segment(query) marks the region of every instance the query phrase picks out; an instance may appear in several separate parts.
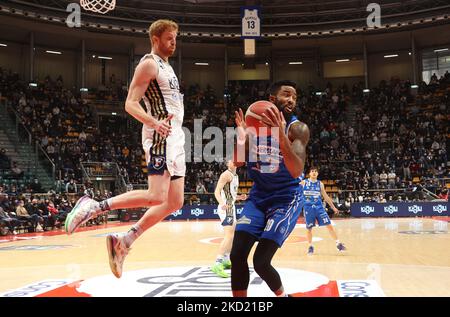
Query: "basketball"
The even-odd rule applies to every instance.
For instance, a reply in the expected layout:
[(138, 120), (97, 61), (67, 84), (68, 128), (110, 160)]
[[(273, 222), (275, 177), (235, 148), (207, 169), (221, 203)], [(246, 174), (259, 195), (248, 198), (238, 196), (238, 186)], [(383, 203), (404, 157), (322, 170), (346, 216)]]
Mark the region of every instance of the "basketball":
[(271, 131), (269, 127), (266, 127), (263, 123), (259, 122), (263, 119), (262, 114), (266, 112), (267, 110), (271, 108), (278, 112), (279, 112), (278, 108), (272, 103), (264, 100), (259, 100), (261, 101), (257, 101), (250, 105), (246, 112), (245, 117), (245, 121), (250, 133), (255, 133), (259, 136), (270, 136)]

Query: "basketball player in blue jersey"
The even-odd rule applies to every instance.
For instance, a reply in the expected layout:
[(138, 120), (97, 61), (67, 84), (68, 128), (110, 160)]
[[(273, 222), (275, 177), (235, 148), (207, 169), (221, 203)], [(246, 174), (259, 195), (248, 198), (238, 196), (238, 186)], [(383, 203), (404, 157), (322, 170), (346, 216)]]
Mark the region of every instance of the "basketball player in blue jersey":
[[(107, 236), (107, 245), (110, 267), (113, 273), (117, 278), (121, 277), (123, 263), (132, 243), (144, 232), (173, 212), (181, 208), (184, 201), (185, 153), (184, 148), (185, 136), (182, 127), (184, 113), (183, 98), (179, 90), (178, 80), (168, 60), (175, 52), (178, 26), (175, 22), (168, 20), (157, 20), (150, 25), (149, 32), (152, 49), (151, 53), (144, 56), (136, 68), (129, 90), (124, 109), (132, 116), (143, 124), (142, 137), (142, 143), (146, 158), (148, 171), (148, 190), (134, 190), (105, 200), (100, 203), (86, 196), (81, 198), (67, 217), (64, 230), (71, 235), (75, 230), (92, 218), (115, 209), (150, 207), (143, 216), (126, 234), (120, 235), (113, 234)], [(146, 104), (147, 112), (140, 104), (141, 99)]]
[(246, 158), (248, 173), (254, 183), (240, 218), (237, 222), (231, 253), (231, 281), (233, 297), (246, 297), (250, 277), (247, 259), (254, 242), (259, 241), (253, 257), (253, 265), (256, 272), (267, 284), (277, 297), (287, 296), (278, 273), (271, 264), (272, 259), (294, 228), (301, 210), (302, 194), (299, 184), (306, 158), (306, 147), (309, 140), (309, 128), (294, 115), (297, 99), (296, 84), (290, 81), (275, 82), (271, 87), (269, 100), (277, 107), (279, 111), (269, 109), (267, 115), (263, 115), (262, 121), (267, 127), (274, 128), (279, 133), (268, 137), (258, 137), (250, 143), (250, 138), (256, 138), (247, 132), (243, 113), (241, 109), (236, 114), (236, 121), (238, 133), (238, 140), (237, 144), (238, 152), (250, 146), (250, 155), (257, 155), (256, 163), (251, 159)]
[(314, 252), (314, 248), (312, 244), (312, 229), (315, 225), (317, 219), (318, 226), (326, 226), (331, 236), (336, 242), (336, 248), (340, 251), (346, 250), (344, 244), (339, 241), (336, 233), (328, 215), (324, 208), (322, 198), (328, 203), (336, 214), (339, 214), (339, 210), (335, 206), (332, 200), (328, 195), (325, 190), (323, 183), (318, 180), (318, 168), (314, 167), (311, 167), (309, 173), (309, 178), (305, 179), (300, 182), (303, 190), (303, 196), (304, 202), (303, 206), (307, 232), (307, 237), (309, 244), (308, 251), (308, 255), (312, 255)]

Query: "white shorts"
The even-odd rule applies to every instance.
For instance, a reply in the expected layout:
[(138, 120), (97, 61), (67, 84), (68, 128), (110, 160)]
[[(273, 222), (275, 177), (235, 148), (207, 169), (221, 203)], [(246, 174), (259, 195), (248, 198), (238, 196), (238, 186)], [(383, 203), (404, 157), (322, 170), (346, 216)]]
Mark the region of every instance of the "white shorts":
[[(225, 222), (227, 215), (226, 210), (224, 210), (222, 209), (222, 205), (218, 205), (217, 213), (220, 219), (222, 225), (225, 226), (229, 225), (231, 224), (226, 224)], [(236, 224), (236, 209), (234, 203), (232, 206), (232, 224)]]
[[(186, 173), (185, 151), (184, 147), (185, 137), (183, 129), (173, 130), (171, 135), (164, 140), (158, 136), (154, 137), (155, 133), (153, 129), (143, 129), (142, 142), (145, 154), (147, 167), (149, 175), (162, 175), (166, 169), (172, 177), (177, 176), (184, 177)], [(156, 141), (154, 145), (154, 140)]]

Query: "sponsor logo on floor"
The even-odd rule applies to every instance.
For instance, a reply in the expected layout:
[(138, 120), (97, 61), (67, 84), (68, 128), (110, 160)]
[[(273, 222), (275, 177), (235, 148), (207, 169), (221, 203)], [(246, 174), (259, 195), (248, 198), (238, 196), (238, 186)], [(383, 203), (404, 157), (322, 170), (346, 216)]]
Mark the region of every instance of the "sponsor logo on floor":
[[(174, 267), (149, 269), (125, 272), (120, 280), (111, 274), (78, 281), (68, 280), (48, 280), (35, 283), (0, 294), (0, 297), (198, 297), (231, 297), (230, 279), (217, 277), (209, 267)], [(322, 274), (295, 269), (278, 268), (281, 277), (286, 291), (295, 297), (385, 297), (384, 293), (375, 280), (341, 280), (331, 281)], [(270, 297), (274, 296), (266, 284), (251, 268), (248, 295), (252, 297)]]
[[(302, 243), (303, 243), (307, 242), (307, 238), (302, 236), (290, 236), (285, 242), (285, 244)], [(215, 244), (217, 245), (221, 243), (223, 239), (222, 237), (214, 237), (212, 238), (208, 238), (200, 240), (198, 240), (202, 243), (209, 244)], [(315, 242), (323, 240), (322, 238), (318, 237), (313, 237), (312, 239), (314, 243)]]
[(62, 249), (75, 247), (77, 246), (71, 245), (19, 245), (21, 246), (16, 246), (0, 247), (0, 251), (9, 251), (13, 250), (24, 251), (34, 251), (51, 250)]
[(412, 230), (408, 231), (399, 231), (399, 233), (406, 234), (418, 235), (425, 234), (446, 234), (449, 232), (447, 231), (429, 230)]
[(127, 232), (121, 231), (123, 232), (113, 232), (103, 233), (99, 234), (91, 235), (91, 237), (105, 237), (109, 235), (113, 235), (117, 234), (118, 235), (126, 233)]
[(0, 243), (12, 242), (17, 241), (19, 241), (32, 240), (40, 238), (36, 236), (32, 237), (21, 237), (11, 236), (13, 237), (9, 237), (6, 239), (0, 239)]

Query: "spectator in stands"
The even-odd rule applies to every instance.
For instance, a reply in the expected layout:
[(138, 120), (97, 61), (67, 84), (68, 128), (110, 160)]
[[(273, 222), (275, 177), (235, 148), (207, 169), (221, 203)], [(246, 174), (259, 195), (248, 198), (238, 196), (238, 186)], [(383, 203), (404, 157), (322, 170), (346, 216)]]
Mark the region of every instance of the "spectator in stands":
[(201, 181), (198, 181), (196, 187), (196, 192), (199, 194), (206, 194), (207, 192), (207, 191), (204, 185)]
[[(348, 174), (344, 180), (339, 175), (346, 170), (362, 171), (359, 176), (362, 180), (366, 170), (371, 176), (370, 188), (378, 188), (380, 182), (376, 180), (378, 173), (383, 170), (388, 171), (395, 166), (395, 174), (401, 178), (394, 186), (399, 186), (415, 177), (429, 176), (442, 178), (447, 175), (446, 129), (447, 107), (450, 95), (445, 89), (450, 83), (450, 75), (448, 71), (439, 80), (434, 73), (432, 84), (420, 83), (418, 96), (411, 95), (409, 82), (394, 78), (382, 82), (368, 94), (363, 93), (363, 84), (354, 84), (351, 93), (345, 86), (337, 87), (327, 85), (327, 93), (317, 97), (315, 93), (318, 89), (311, 84), (305, 91), (299, 93), (299, 102), (302, 106), (302, 114), (312, 131), (310, 158), (321, 158), (323, 174), (335, 180), (340, 188), (358, 188), (353, 176)], [(83, 100), (78, 92), (71, 92), (62, 87), (63, 80), (53, 80), (48, 76), (44, 83), (39, 83), (38, 89), (31, 89), (13, 72), (9, 75), (1, 75), (0, 94), (6, 97), (21, 115), (25, 126), (29, 129), (54, 161), (62, 179), (66, 178), (65, 185), (71, 177), (76, 183), (81, 184), (80, 161), (117, 161), (129, 174), (129, 181), (135, 183), (147, 182), (140, 166), (142, 153), (139, 142), (139, 129), (126, 130), (126, 123), (113, 124), (117, 134), (112, 138), (109, 133), (95, 134), (96, 125), (87, 100)], [(205, 124), (224, 127), (233, 124), (231, 114), (236, 107), (249, 104), (267, 93), (267, 83), (244, 81), (230, 81), (227, 90), (229, 94), (226, 108), (219, 100), (211, 87), (203, 89), (198, 85), (185, 86), (186, 123), (192, 131), (194, 117), (205, 116)], [(116, 78), (116, 87), (105, 87), (103, 100), (119, 94), (121, 89), (120, 79)], [(10, 162), (4, 151), (0, 150), (0, 169), (10, 170)], [(349, 124), (347, 110), (350, 102), (355, 105), (355, 124)], [(195, 192), (196, 179), (186, 174), (186, 188)], [(188, 168), (194, 176), (197, 170), (204, 168), (198, 163), (188, 163)], [(108, 144), (102, 138), (110, 139), (110, 152), (105, 147), (100, 148), (95, 144)], [(121, 139), (119, 131), (122, 124), (125, 137)], [(324, 139), (319, 137), (322, 131), (329, 135)], [(395, 151), (394, 159), (389, 152), (393, 147)], [(205, 181), (206, 191), (212, 183)], [(4, 188), (11, 193), (12, 185)], [(121, 152), (126, 144), (129, 151)], [(67, 127), (66, 121), (70, 122), (71, 132)], [(218, 164), (210, 167), (214, 170), (218, 168)], [(437, 94), (433, 94), (438, 88), (442, 90)], [(442, 188), (441, 184), (430, 188)], [(361, 185), (365, 190), (364, 179)], [(213, 184), (217, 178), (211, 178)]]
[(11, 165), (11, 161), (9, 157), (7, 156), (6, 151), (4, 148), (1, 148), (0, 151), (0, 169), (9, 169)]
[(2, 207), (5, 212), (9, 214), (13, 212), (14, 212), (14, 208), (13, 208), (9, 199), (9, 194), (8, 194), (4, 192), (2, 193), (0, 193), (0, 207)]
[(342, 205), (339, 206), (339, 209), (342, 213), (342, 215), (349, 215), (350, 213), (351, 204), (350, 197), (347, 197)]
[(372, 184), (372, 188), (379, 189), (379, 187), (380, 175), (375, 171), (374, 171), (371, 177)]
[(17, 162), (13, 162), (11, 170), (12, 174), (13, 174), (14, 178), (22, 178), (24, 174), (24, 173), (17, 164)]
[(29, 187), (32, 191), (34, 193), (41, 193), (42, 191), (42, 186), (38, 179), (36, 178), (35, 177), (33, 183), (30, 184)]
[(28, 212), (25, 207), (25, 204), (23, 200), (20, 200), (18, 205), (16, 208), (16, 215), (17, 219), (21, 221), (25, 221), (29, 223), (31, 228), (33, 232), (38, 228), (39, 222), (39, 216), (35, 214), (31, 216)]
[(411, 161), (410, 163), (409, 157), (405, 157), (404, 161), (403, 162), (403, 178), (406, 180), (410, 180), (411, 178), (411, 172), (410, 167)]
[(17, 234), (15, 230), (15, 229), (20, 223), (17, 218), (12, 217), (2, 206), (6, 199), (7, 201), (7, 195), (0, 193), (0, 203), (3, 203), (0, 207), (0, 224), (7, 226), (11, 234)]
[(380, 175), (380, 182), (379, 180), (380, 186), (383, 190), (384, 189), (388, 186), (387, 185), (388, 176), (384, 170), (383, 170), (381, 174)]
[[(52, 213), (49, 208), (50, 202), (49, 199), (42, 199), (39, 201), (38, 208), (42, 211), (41, 215), (42, 214), (44, 218), (44, 231), (48, 230), (48, 228), (54, 229), (52, 228), (54, 228), (57, 217), (57, 215)], [(54, 208), (54, 204), (53, 207), (51, 206), (50, 208)]]
[(54, 202), (50, 200), (46, 200), (47, 209), (49, 212), (49, 218), (51, 218), (50, 224), (51, 223), (53, 228), (55, 227), (60, 228), (62, 223), (61, 220), (61, 218), (59, 214), (59, 210), (55, 207)]
[(78, 137), (80, 141), (85, 142), (87, 138), (87, 136), (85, 132), (84, 131), (83, 129), (79, 134), (79, 135)]
[(58, 216), (57, 221), (61, 224), (63, 224), (64, 223), (67, 216), (73, 208), (74, 204), (65, 199), (62, 199), (60, 204), (57, 204), (56, 208), (58, 209)]
[(70, 179), (70, 181), (66, 184), (65, 191), (67, 193), (77, 193), (77, 186), (74, 179)]
[(388, 177), (388, 187), (389, 189), (393, 189), (396, 188), (396, 174), (393, 169), (388, 174), (387, 179)]
[(39, 219), (39, 224), (43, 227), (41, 228), (45, 229), (45, 226), (48, 222), (47, 218), (44, 214), (43, 216), (43, 211), (39, 209), (38, 204), (38, 200), (35, 198), (33, 198), (29, 203), (25, 205), (25, 207), (28, 212), (28, 213), (30, 216), (37, 215)]
[(448, 201), (448, 190), (447, 188), (443, 188), (442, 191), (441, 189), (438, 195), (438, 198), (443, 200)]

